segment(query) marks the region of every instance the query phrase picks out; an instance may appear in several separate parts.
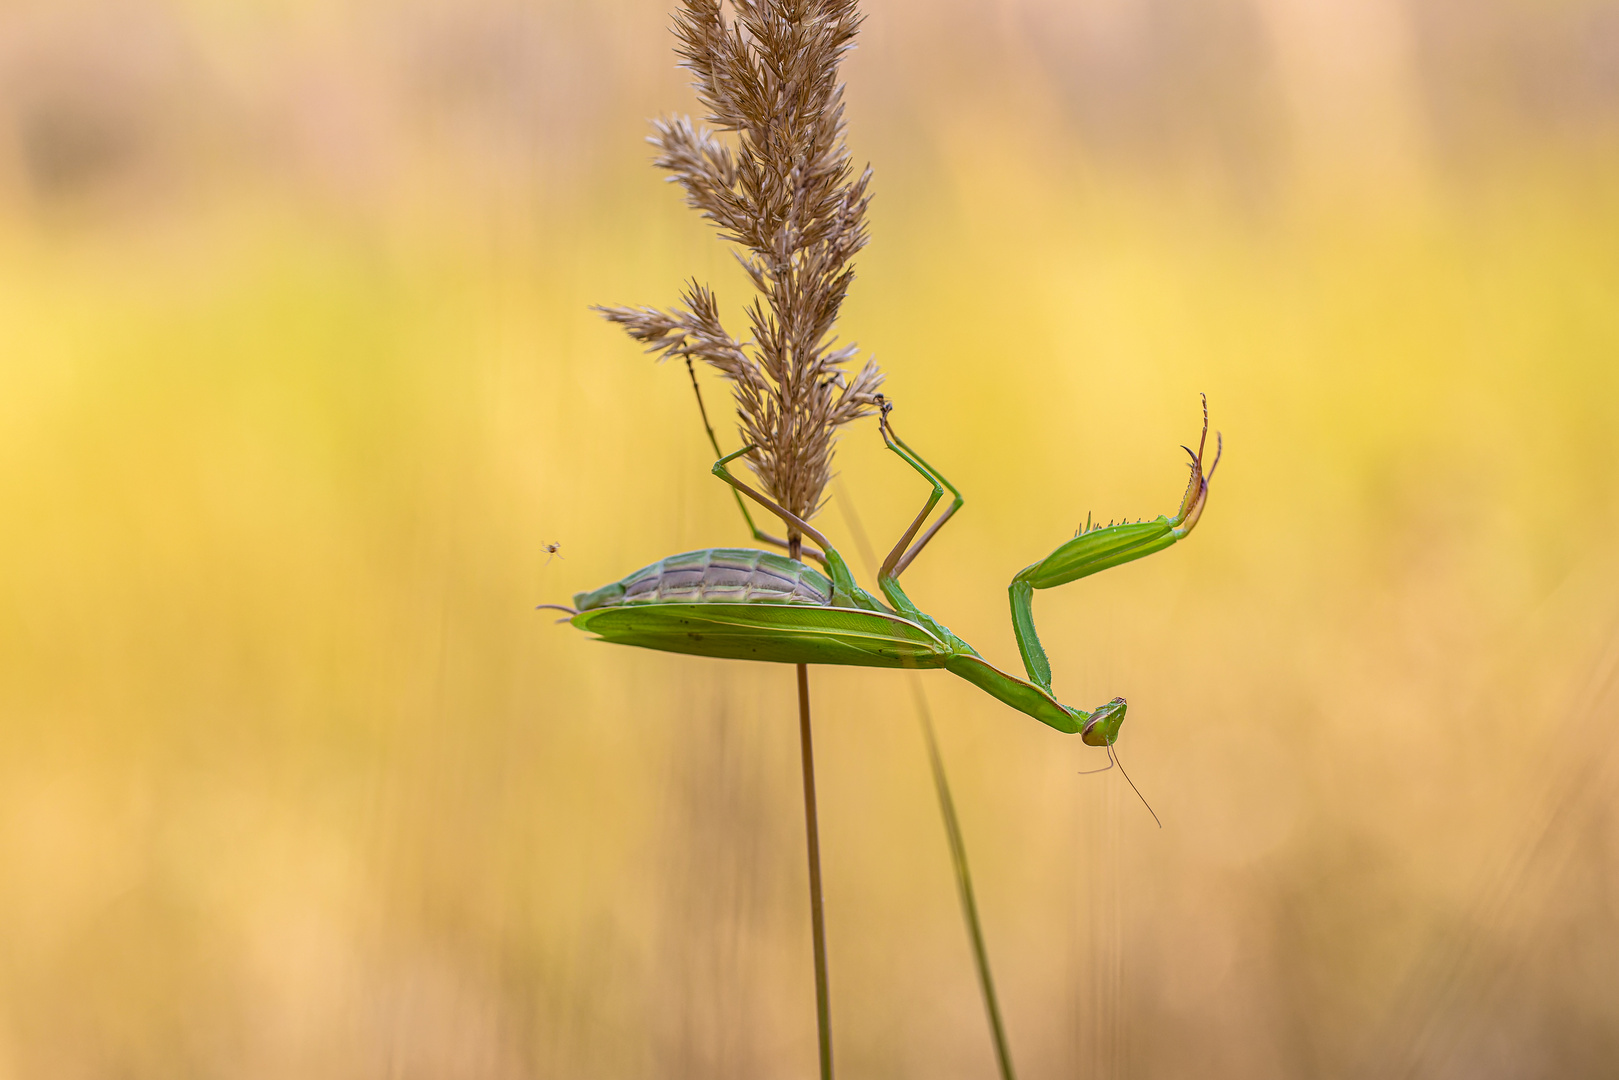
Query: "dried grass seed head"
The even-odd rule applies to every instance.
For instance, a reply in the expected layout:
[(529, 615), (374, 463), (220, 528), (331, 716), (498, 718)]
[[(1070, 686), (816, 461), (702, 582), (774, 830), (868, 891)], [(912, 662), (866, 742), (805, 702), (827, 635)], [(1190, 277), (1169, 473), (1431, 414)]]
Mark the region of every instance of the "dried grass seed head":
[(681, 63), (696, 76), (694, 85), (713, 130), (680, 116), (654, 122), (655, 163), (686, 191), (688, 203), (716, 225), (724, 238), (738, 245), (736, 254), (758, 295), (747, 309), (751, 338), (740, 342), (723, 328), (713, 292), (693, 280), (672, 309), (618, 307), (598, 309), (655, 353), (698, 358), (716, 367), (733, 385), (742, 439), (758, 448), (748, 459), (768, 493), (794, 513), (809, 519), (819, 508), (829, 479), (836, 428), (873, 410), (881, 373), (868, 359), (851, 379), (846, 369), (859, 353), (854, 345), (838, 346), (832, 333), (853, 276), (852, 259), (867, 243), (870, 168), (854, 176), (844, 136), (839, 62), (852, 45), (862, 19), (853, 0), (732, 0), (733, 20), (727, 20), (718, 0), (684, 0), (674, 25)]

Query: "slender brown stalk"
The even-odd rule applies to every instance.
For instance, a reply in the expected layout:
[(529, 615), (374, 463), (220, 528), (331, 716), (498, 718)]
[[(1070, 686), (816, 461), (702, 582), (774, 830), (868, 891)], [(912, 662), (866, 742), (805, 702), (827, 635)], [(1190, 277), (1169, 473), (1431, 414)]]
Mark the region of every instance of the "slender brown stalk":
[[(673, 21), (681, 65), (690, 71), (710, 128), (679, 115), (656, 121), (650, 141), (659, 150), (654, 162), (685, 190), (688, 205), (716, 225), (734, 250), (757, 296), (744, 310), (751, 334), (743, 340), (726, 329), (714, 292), (694, 279), (671, 306), (607, 306), (596, 309), (656, 354), (710, 364), (730, 382), (747, 461), (767, 495), (787, 513), (807, 522), (821, 508), (839, 428), (877, 409), (882, 375), (870, 357), (856, 368), (857, 346), (838, 343), (834, 328), (854, 275), (853, 260), (868, 241), (869, 168), (856, 172), (846, 144), (840, 62), (853, 46), (862, 19), (854, 0), (681, 0)], [(814, 949), (821, 1078), (832, 1078), (829, 996), (807, 666), (797, 670)], [(789, 532), (784, 541), (759, 532), (739, 495), (737, 500), (757, 541), (785, 546), (794, 560), (804, 554), (800, 538)], [(717, 455), (720, 451), (705, 412), (704, 423)]]
[(831, 1080), (833, 1074), (828, 975), (815, 788), (808, 674), (808, 665), (798, 664), (797, 675), (808, 860), (816, 989), (820, 1074), (823, 1080)]
[[(807, 664), (797, 664), (797, 680), (808, 863), (816, 992), (820, 1077), (824, 1080), (832, 1080), (833, 1072), (828, 975), (814, 770), (811, 713)], [(794, 535), (789, 541), (789, 552), (796, 559), (801, 540)]]

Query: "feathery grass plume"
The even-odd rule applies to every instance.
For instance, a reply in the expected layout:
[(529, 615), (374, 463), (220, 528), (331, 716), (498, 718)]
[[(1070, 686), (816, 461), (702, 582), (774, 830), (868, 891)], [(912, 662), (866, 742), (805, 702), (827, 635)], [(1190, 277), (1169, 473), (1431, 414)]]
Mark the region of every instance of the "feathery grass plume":
[[(821, 508), (838, 427), (876, 409), (881, 375), (869, 358), (851, 381), (844, 368), (858, 355), (855, 345), (838, 345), (832, 332), (853, 276), (851, 260), (865, 245), (870, 168), (854, 177), (846, 149), (839, 62), (852, 45), (861, 21), (855, 0), (732, 0), (729, 22), (718, 0), (683, 0), (674, 22), (681, 64), (697, 76), (694, 86), (714, 128), (733, 137), (730, 141), (682, 116), (656, 121), (650, 141), (660, 150), (655, 162), (685, 189), (688, 203), (719, 227), (758, 293), (748, 308), (751, 338), (741, 342), (724, 328), (713, 291), (690, 281), (674, 308), (598, 307), (654, 353), (702, 360), (719, 369), (732, 385), (748, 460), (768, 496), (803, 521)], [(833, 1068), (823, 895), (821, 881), (807, 664), (799, 663), (797, 676), (821, 1080), (832, 1080)], [(786, 544), (790, 557), (799, 557), (801, 537), (789, 527)]]
[(858, 355), (855, 344), (838, 346), (832, 331), (854, 273), (850, 259), (866, 245), (869, 167), (854, 177), (846, 144), (838, 64), (852, 45), (862, 19), (853, 0), (732, 0), (734, 18), (728, 22), (718, 0), (684, 0), (674, 24), (681, 64), (696, 75), (695, 88), (714, 128), (734, 135), (734, 145), (682, 115), (657, 121), (649, 141), (660, 150), (655, 162), (686, 190), (688, 203), (719, 227), (759, 294), (747, 309), (752, 338), (741, 342), (724, 329), (712, 290), (690, 281), (674, 308), (604, 307), (596, 309), (658, 354), (700, 359), (716, 367), (733, 385), (743, 442), (757, 447), (747, 458), (768, 495), (806, 520), (821, 508), (838, 427), (873, 410), (882, 375), (869, 358), (851, 380), (844, 369)]

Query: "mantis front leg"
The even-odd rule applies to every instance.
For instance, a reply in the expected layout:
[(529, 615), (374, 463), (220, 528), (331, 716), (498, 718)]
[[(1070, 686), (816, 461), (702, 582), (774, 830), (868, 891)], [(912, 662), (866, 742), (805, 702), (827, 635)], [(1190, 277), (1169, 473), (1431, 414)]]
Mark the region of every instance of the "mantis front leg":
[(1206, 395), (1203, 400), (1203, 427), (1197, 452), (1184, 446), (1191, 458), (1191, 476), (1181, 505), (1174, 518), (1161, 516), (1152, 520), (1084, 530), (1044, 559), (1018, 572), (1009, 589), (1014, 631), (1030, 680), (1049, 691), (1051, 687), (1051, 666), (1037, 635), (1032, 614), (1032, 591), (1054, 587), (1163, 550), (1189, 535), (1199, 519), (1207, 499), (1209, 486), (1224, 445), (1218, 432), (1216, 455), (1206, 474), (1201, 470), (1208, 426)]

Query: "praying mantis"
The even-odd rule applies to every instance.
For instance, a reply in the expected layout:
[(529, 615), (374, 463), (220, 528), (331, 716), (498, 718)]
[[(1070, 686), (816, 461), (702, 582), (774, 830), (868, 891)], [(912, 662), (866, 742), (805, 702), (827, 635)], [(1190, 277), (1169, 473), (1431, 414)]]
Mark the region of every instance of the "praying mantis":
[[(820, 548), (801, 548), (825, 573), (799, 560), (757, 549), (713, 548), (666, 557), (618, 581), (574, 596), (574, 606), (543, 604), (538, 607), (568, 612), (571, 624), (607, 642), (693, 655), (784, 663), (923, 669), (942, 668), (1061, 733), (1080, 734), (1086, 745), (1112, 748), (1125, 718), (1127, 702), (1119, 696), (1090, 711), (1064, 705), (1052, 693), (1050, 664), (1034, 626), (1033, 591), (1056, 587), (1168, 548), (1191, 533), (1200, 518), (1223, 446), (1219, 433), (1213, 462), (1202, 471), (1208, 424), (1206, 396), (1198, 451), (1183, 447), (1191, 457), (1189, 483), (1175, 516), (1088, 528), (1015, 575), (1009, 589), (1013, 628), (1028, 679), (1002, 671), (910, 600), (898, 579), (964, 502), (961, 492), (895, 434), (889, 413), (893, 405), (878, 395), (880, 432), (886, 447), (931, 484), (931, 495), (880, 566), (877, 577), (882, 599), (860, 587), (837, 549), (813, 526), (730, 473), (727, 465), (755, 449), (751, 445), (716, 460), (711, 473), (733, 488), (755, 539), (785, 548), (788, 544), (755, 528), (740, 498), (744, 495)], [(952, 497), (948, 508), (917, 538), (947, 490)]]

